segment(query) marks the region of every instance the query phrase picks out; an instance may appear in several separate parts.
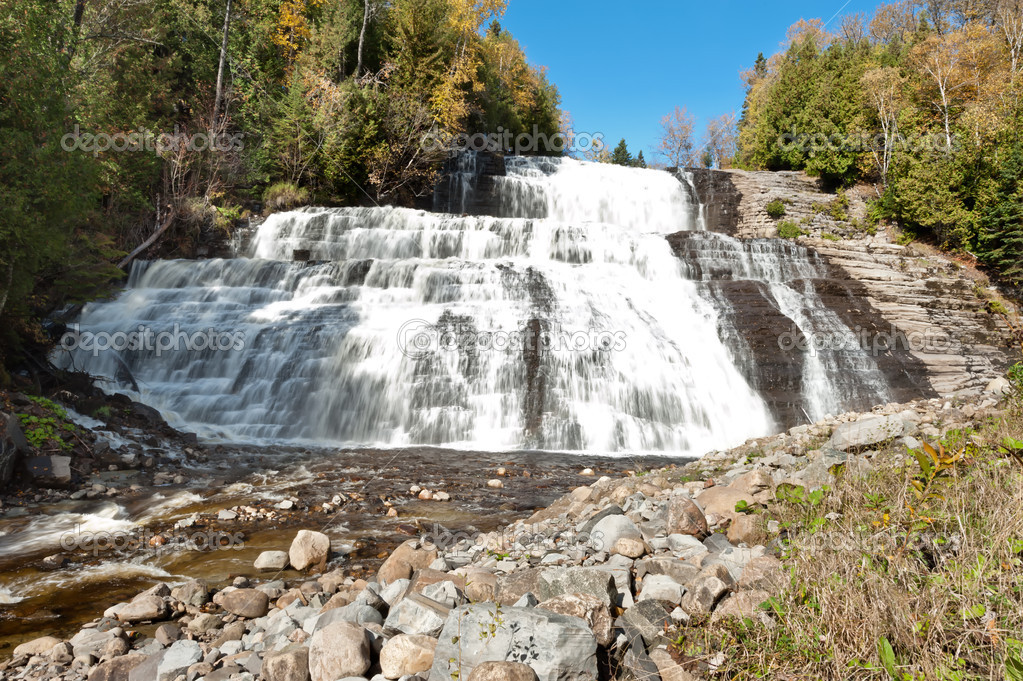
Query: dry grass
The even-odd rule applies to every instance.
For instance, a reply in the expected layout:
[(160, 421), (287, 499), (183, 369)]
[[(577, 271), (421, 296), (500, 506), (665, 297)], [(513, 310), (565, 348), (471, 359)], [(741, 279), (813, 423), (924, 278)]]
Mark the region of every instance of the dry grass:
[[(716, 651), (725, 651), (725, 663), (714, 672), (713, 678), (852, 679), (1006, 679), (1006, 659), (1023, 657), (1023, 488), (1023, 464), (997, 450), (1004, 436), (1023, 439), (1023, 408), (1017, 407), (1010, 415), (972, 435), (946, 435), (947, 449), (964, 455), (930, 490), (939, 495), (922, 502), (910, 482), (921, 477), (921, 467), (913, 457), (902, 457), (895, 448), (874, 458), (882, 464), (864, 476), (843, 475), (817, 504), (779, 502), (766, 511), (786, 528), (785, 564), (791, 571), (791, 588), (769, 606), (777, 623), (773, 628), (736, 622), (690, 627), (681, 633), (679, 648), (707, 659)], [(895, 659), (882, 660), (883, 641), (889, 642)]]

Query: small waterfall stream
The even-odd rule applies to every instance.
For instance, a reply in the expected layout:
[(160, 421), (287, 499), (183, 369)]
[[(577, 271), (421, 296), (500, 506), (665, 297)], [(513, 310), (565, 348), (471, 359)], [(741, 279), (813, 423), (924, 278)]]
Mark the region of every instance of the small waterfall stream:
[[(481, 176), (475, 157), (461, 158), (447, 181), (448, 213), (392, 208), (309, 208), (270, 215), (241, 256), (233, 259), (136, 263), (125, 291), (114, 300), (86, 305), (79, 330), (118, 339), (133, 332), (153, 340), (147, 345), (101, 350), (79, 347), (59, 354), (59, 361), (105, 378), (106, 389), (126, 391), (161, 410), (173, 421), (209, 438), (248, 442), (297, 441), (395, 446), (422, 444), (485, 450), (535, 449), (694, 454), (732, 445), (779, 428), (756, 383), (756, 363), (729, 322), (730, 303), (714, 289), (721, 281), (753, 281), (801, 334), (853, 334), (815, 295), (812, 280), (823, 275), (815, 255), (786, 241), (742, 242), (705, 231), (704, 213), (686, 176), (563, 159), (513, 157), (505, 160), (506, 175), (489, 178), (496, 201), (491, 215), (464, 216)], [(806, 413), (815, 418), (873, 396), (884, 402), (886, 382), (869, 357), (857, 350), (805, 354), (802, 393)], [(665, 235), (692, 232), (684, 253), (674, 252)], [(293, 262), (295, 252), (308, 253), (309, 262)]]

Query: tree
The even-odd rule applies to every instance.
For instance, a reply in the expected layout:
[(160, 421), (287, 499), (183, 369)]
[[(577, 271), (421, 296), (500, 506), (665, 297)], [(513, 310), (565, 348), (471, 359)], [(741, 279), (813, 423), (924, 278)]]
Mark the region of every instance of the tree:
[(626, 140), (622, 138), (612, 153), (610, 159), (610, 163), (622, 166), (634, 166), (634, 161), (632, 155), (629, 151), (627, 145)]
[(663, 117), (661, 121), (662, 133), (658, 148), (658, 152), (665, 160), (668, 166), (680, 168), (694, 165), (694, 145), (693, 134), (695, 121), (694, 117), (687, 112), (686, 108), (676, 106), (672, 112)]
[(648, 168), (644, 158), (642, 150), (640, 150), (634, 160), (633, 165), (638, 168)]
[(902, 45), (917, 29), (916, 11), (912, 0), (902, 0), (900, 1), (879, 6), (869, 24), (869, 33), (872, 40), (875, 44), (886, 45)]
[(895, 67), (881, 67), (866, 71), (861, 80), (866, 96), (876, 115), (882, 134), (882, 145), (879, 149), (875, 143), (871, 148), (883, 187), (887, 185), (889, 169), (894, 155), (895, 141), (898, 135), (898, 116), (901, 106), (902, 89), (906, 80)]
[(867, 37), (866, 18), (862, 12), (850, 15), (846, 15), (841, 20), (838, 33), (844, 42), (853, 45), (857, 45)]
[(1004, 38), (1005, 43), (1009, 51), (1011, 63), (1011, 72), (1014, 76), (1020, 69), (1023, 58), (1023, 0), (999, 0), (996, 9), (997, 22)]
[(711, 165), (721, 169), (727, 168), (731, 166), (736, 155), (737, 149), (736, 120), (734, 111), (710, 120), (707, 125), (704, 144), (705, 154), (709, 154)]
[(964, 36), (960, 31), (943, 35), (933, 35), (927, 38), (913, 50), (913, 59), (918, 68), (930, 77), (931, 83), (934, 87), (934, 92), (931, 96), (931, 103), (941, 114), (947, 147), (952, 148), (951, 112), (960, 92), (967, 84), (963, 68), (964, 58)]

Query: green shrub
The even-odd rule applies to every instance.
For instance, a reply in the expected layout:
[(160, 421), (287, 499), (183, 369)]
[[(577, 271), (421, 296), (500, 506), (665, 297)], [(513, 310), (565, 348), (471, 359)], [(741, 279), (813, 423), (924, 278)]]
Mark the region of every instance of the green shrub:
[(839, 241), (840, 237), (832, 233), (828, 232), (823, 232), (821, 236), (823, 239), (831, 241)]
[(778, 235), (780, 238), (793, 239), (806, 234), (804, 230), (800, 228), (798, 224), (790, 220), (786, 220), (778, 223)]
[(309, 198), (309, 192), (305, 188), (301, 188), (294, 184), (286, 182), (280, 182), (269, 187), (264, 191), (263, 200), (265, 208), (272, 211), (286, 210), (303, 204), (308, 202)]
[(786, 209), (784, 203), (779, 199), (774, 199), (766, 205), (766, 211), (771, 218), (776, 220), (782, 217), (786, 214)]

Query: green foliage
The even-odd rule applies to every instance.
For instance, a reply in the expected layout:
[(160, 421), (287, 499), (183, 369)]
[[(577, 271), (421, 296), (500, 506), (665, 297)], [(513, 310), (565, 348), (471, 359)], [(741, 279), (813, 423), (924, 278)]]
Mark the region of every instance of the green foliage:
[(777, 224), (778, 236), (781, 238), (790, 239), (794, 239), (807, 234), (798, 224), (790, 220), (782, 220)]
[(769, 217), (776, 220), (782, 217), (786, 214), (786, 210), (785, 205), (781, 199), (775, 199), (766, 204), (766, 210)]
[(286, 210), (303, 204), (308, 202), (309, 198), (309, 194), (308, 190), (299, 187), (291, 183), (281, 182), (270, 186), (263, 192), (263, 199), (264, 205), (267, 210), (274, 211)]
[(613, 164), (624, 166), (634, 166), (634, 161), (632, 155), (629, 151), (627, 145), (626, 140), (622, 138), (611, 154), (610, 161)]

